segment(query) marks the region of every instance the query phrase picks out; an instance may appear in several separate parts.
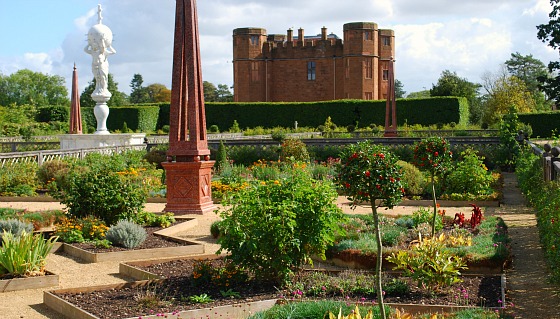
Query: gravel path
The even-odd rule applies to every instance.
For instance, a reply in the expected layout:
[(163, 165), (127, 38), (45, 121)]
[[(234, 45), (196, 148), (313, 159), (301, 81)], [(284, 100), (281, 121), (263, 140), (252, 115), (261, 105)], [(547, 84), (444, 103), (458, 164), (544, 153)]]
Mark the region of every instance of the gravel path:
[[(560, 318), (560, 298), (553, 294), (553, 287), (546, 283), (546, 268), (538, 241), (538, 234), (533, 212), (524, 205), (523, 198), (518, 189), (514, 174), (505, 174), (504, 205), (496, 208), (486, 208), (485, 213), (498, 215), (504, 218), (510, 227), (510, 231), (514, 240), (512, 244), (514, 256), (513, 269), (507, 272), (508, 284), (508, 293), (507, 300), (513, 302), (519, 318)], [(59, 319), (60, 315), (52, 311), (42, 304), (43, 291), (48, 290), (118, 283), (122, 283), (131, 280), (120, 275), (118, 269), (119, 262), (107, 262), (87, 264), (64, 254), (51, 254), (47, 261), (47, 269), (60, 275), (60, 287), (0, 293), (0, 319), (14, 319), (18, 318), (33, 319)], [(177, 236), (205, 244), (205, 254), (211, 254), (219, 248), (209, 231), (211, 223), (219, 218), (216, 214), (212, 213), (203, 216), (197, 215), (189, 216), (198, 219), (198, 226)], [(33, 211), (65, 208), (58, 203), (8, 202), (0, 202), (0, 207), (24, 208)], [(338, 204), (345, 213), (360, 214), (371, 214), (371, 208), (367, 206), (350, 209), (349, 202), (343, 197), (339, 197)], [(410, 214), (419, 207), (398, 206), (391, 210), (380, 210), (382, 214), (398, 215)], [(452, 216), (457, 212), (471, 212), (471, 207), (451, 207), (446, 209), (448, 216)], [(150, 203), (146, 205), (146, 211), (161, 212), (166, 204)]]

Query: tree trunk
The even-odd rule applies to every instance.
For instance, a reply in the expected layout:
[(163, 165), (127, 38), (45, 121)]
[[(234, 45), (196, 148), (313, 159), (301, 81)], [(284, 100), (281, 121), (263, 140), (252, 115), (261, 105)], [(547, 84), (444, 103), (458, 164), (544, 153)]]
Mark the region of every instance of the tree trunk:
[(432, 228), (431, 233), (431, 237), (434, 238), (435, 234), (436, 223), (437, 213), (437, 204), (435, 188), (435, 176), (433, 173), (431, 178), (432, 182), (432, 189), (433, 207), (434, 211), (433, 213)]
[(382, 262), (383, 258), (382, 247), (381, 234), (378, 215), (377, 210), (375, 203), (375, 199), (372, 199), (371, 202), (372, 212), (374, 220), (374, 224), (376, 236), (377, 244), (377, 251), (376, 274), (376, 285), (377, 297), (380, 309), (380, 314), (382, 319), (386, 319), (386, 316), (383, 299), (382, 280)]

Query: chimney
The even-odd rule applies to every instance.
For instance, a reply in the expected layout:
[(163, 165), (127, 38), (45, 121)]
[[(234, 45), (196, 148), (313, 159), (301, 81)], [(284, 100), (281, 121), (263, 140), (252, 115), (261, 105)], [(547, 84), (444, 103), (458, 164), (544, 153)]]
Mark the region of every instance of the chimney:
[(324, 25), (321, 29), (321, 40), (327, 40), (327, 29)]
[(298, 30), (298, 43), (301, 43), (301, 46), (304, 46), (305, 45), (304, 34), (304, 29), (300, 27)]
[(287, 42), (293, 42), (293, 29), (291, 28), (287, 30)]

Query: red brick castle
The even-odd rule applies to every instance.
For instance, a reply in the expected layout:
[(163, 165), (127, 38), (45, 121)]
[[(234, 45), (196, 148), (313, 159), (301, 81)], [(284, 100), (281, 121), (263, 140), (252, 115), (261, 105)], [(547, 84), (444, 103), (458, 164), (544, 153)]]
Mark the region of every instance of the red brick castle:
[(344, 41), (333, 34), (327, 34), (327, 29), (323, 27), (319, 36), (304, 36), (304, 30), (299, 28), (297, 37), (293, 37), (293, 30), (289, 29), (286, 34), (267, 34), (264, 28), (237, 28), (233, 32), (234, 97), (237, 102), (317, 101), (343, 99), (364, 99), (368, 100), (385, 99), (386, 95), (389, 75), (389, 61), (395, 57), (395, 39), (393, 30), (379, 29), (376, 23), (368, 22), (357, 22), (344, 24)]

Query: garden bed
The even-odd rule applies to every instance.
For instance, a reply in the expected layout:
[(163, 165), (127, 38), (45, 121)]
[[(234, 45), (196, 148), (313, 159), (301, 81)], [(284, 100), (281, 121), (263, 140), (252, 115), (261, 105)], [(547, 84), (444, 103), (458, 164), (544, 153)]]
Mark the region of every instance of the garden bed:
[[(278, 302), (284, 302), (326, 299), (339, 300), (354, 303), (370, 303), (375, 299), (371, 296), (362, 297), (355, 294), (351, 296), (305, 296), (306, 288), (301, 288), (304, 292), (303, 296), (285, 289), (281, 290), (269, 282), (250, 281), (242, 285), (227, 287), (239, 294), (236, 298), (222, 297), (218, 289), (207, 286), (196, 290), (191, 281), (195, 259), (162, 260), (130, 263), (136, 268), (145, 270), (149, 268), (151, 274), (167, 278), (163, 280), (140, 281), (133, 283), (50, 291), (44, 293), (44, 304), (68, 317), (79, 319), (86, 318), (156, 318), (157, 314), (167, 314), (169, 318), (219, 317), (234, 318), (244, 318), (258, 310), (270, 308)], [(404, 309), (412, 313), (423, 313), (435, 311), (444, 312), (452, 312), (467, 306), (474, 307), (480, 306), (499, 309), (504, 300), (505, 276), (464, 276), (462, 283), (444, 290), (440, 293), (429, 292), (413, 286), (411, 292), (401, 295), (388, 293), (385, 298), (388, 305)], [(190, 302), (188, 296), (197, 296), (207, 293), (213, 301), (206, 303)], [(334, 276), (343, 276), (346, 272), (335, 271), (321, 272)], [(218, 267), (224, 262), (220, 258), (211, 260), (213, 266)], [(295, 277), (308, 276), (319, 271), (305, 271)]]
[(31, 277), (20, 278), (0, 279), (0, 293), (2, 292), (15, 291), (29, 289), (34, 289), (51, 287), (59, 285), (59, 275), (46, 271), (44, 275), (35, 276)]
[(62, 250), (68, 254), (89, 263), (94, 263), (106, 261), (119, 261), (143, 259), (149, 259), (171, 257), (184, 256), (204, 253), (204, 245), (173, 236), (173, 235), (191, 228), (195, 227), (198, 223), (196, 219), (181, 219), (179, 216), (178, 220), (185, 220), (167, 228), (151, 227), (145, 227), (148, 234), (146, 241), (142, 244), (134, 249), (127, 249), (119, 247), (102, 248), (98, 248), (89, 243), (85, 243), (63, 244)]
[[(339, 252), (333, 252), (326, 260), (314, 259), (323, 263), (330, 264), (339, 267), (354, 269), (369, 270), (374, 270), (376, 266), (377, 258), (375, 254), (370, 254), (357, 250), (346, 250)], [(483, 260), (481, 261), (467, 261), (467, 269), (460, 271), (464, 274), (502, 274), (511, 261), (509, 260), (503, 261)], [(383, 262), (383, 269), (390, 272), (396, 265), (384, 259)]]

